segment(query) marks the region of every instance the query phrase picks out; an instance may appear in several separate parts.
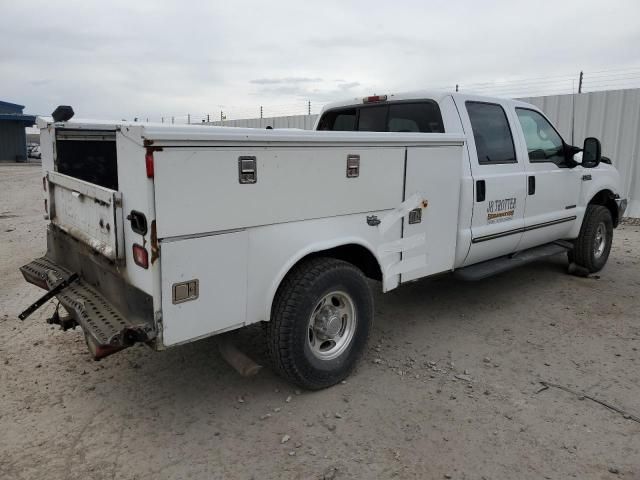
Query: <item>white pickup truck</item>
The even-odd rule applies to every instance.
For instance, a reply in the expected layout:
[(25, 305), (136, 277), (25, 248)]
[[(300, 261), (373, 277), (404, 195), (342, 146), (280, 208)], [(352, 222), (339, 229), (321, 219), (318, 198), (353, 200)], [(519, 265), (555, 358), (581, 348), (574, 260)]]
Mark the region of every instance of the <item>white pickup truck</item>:
[(539, 109), (522, 102), (458, 94), (425, 92), (412, 95), (378, 96), (326, 106), (314, 131), (264, 130), (72, 120), (68, 108), (58, 108), (53, 119), (40, 119), (45, 212), (49, 221), (46, 255), (20, 268), (26, 280), (49, 291), (21, 315), (22, 319), (54, 295), (69, 315), (54, 314), (50, 321), (68, 328), (80, 324), (92, 353), (97, 359), (142, 341), (158, 351), (258, 322), (267, 322), (269, 348), (276, 370), (292, 382), (309, 389), (325, 388), (347, 377), (364, 350), (374, 315), (370, 278), (379, 281), (384, 292), (420, 278), (455, 271), (461, 278), (477, 280), (544, 256), (566, 252), (575, 267), (591, 273), (605, 266), (614, 231), (627, 203), (619, 197), (619, 177), (615, 168), (601, 160), (599, 141), (588, 137), (582, 149), (567, 145)]

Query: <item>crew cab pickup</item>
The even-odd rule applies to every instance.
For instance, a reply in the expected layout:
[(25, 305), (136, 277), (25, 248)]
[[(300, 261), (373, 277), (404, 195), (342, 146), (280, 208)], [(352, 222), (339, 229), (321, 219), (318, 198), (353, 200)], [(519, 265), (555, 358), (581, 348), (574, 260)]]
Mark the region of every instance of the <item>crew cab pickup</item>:
[(378, 96), (326, 106), (319, 118), (316, 131), (263, 130), (40, 118), (44, 201), (47, 221), (47, 254), (20, 268), (26, 280), (49, 291), (23, 314), (21, 319), (54, 295), (67, 312), (49, 319), (67, 328), (79, 325), (95, 358), (101, 358), (141, 341), (158, 351), (258, 322), (266, 322), (269, 348), (275, 369), (288, 380), (311, 390), (329, 386), (346, 378), (363, 352), (373, 320), (372, 278), (387, 292), (405, 283), (450, 271), (475, 281), (543, 256), (566, 252), (575, 267), (591, 273), (603, 268), (611, 249), (612, 232), (624, 212), (616, 169), (601, 161), (599, 141), (588, 137), (582, 149), (567, 145), (539, 109), (521, 102), (456, 94), (422, 94), (417, 95)]

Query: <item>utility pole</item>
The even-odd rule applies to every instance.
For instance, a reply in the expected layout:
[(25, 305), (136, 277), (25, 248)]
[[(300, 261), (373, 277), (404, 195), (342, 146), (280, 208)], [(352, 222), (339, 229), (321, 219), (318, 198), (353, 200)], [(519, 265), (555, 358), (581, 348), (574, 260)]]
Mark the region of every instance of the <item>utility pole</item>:
[(578, 92), (578, 93), (582, 93), (583, 77), (583, 71), (580, 71), (579, 79)]
[(308, 107), (307, 110), (307, 114), (310, 115), (311, 115), (311, 102), (309, 99), (307, 106)]
[(263, 116), (263, 106), (260, 106), (260, 117), (262, 120)]
[(207, 114), (207, 123), (211, 122), (210, 121), (210, 116), (211, 115)]

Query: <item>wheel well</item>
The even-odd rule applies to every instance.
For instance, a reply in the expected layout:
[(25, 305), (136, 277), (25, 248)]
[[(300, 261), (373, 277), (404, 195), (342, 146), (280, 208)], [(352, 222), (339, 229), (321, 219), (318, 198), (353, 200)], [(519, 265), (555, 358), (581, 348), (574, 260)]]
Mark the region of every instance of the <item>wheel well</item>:
[(614, 199), (614, 194), (609, 190), (603, 190), (599, 192), (590, 200), (589, 205), (599, 205), (604, 206), (609, 209), (612, 217), (614, 227), (617, 227), (619, 220), (619, 214), (617, 205)]
[(352, 264), (358, 268), (369, 278), (380, 281), (382, 280), (382, 273), (378, 262), (375, 256), (364, 246), (356, 244), (348, 244), (312, 253), (301, 259), (300, 261), (314, 257), (329, 257), (342, 260)]

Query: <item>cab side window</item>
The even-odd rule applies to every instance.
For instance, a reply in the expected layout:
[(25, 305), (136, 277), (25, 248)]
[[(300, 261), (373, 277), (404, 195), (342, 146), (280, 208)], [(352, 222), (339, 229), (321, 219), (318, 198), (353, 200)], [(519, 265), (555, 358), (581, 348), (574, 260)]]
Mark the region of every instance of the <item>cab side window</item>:
[(496, 164), (515, 163), (517, 162), (512, 134), (506, 115), (501, 105), (488, 103), (467, 101), (466, 107), (470, 120), (474, 136), (479, 164)]
[(549, 122), (538, 112), (523, 108), (516, 108), (516, 112), (525, 138), (530, 162), (551, 162), (557, 165), (563, 164), (565, 160), (564, 143), (562, 139)]

